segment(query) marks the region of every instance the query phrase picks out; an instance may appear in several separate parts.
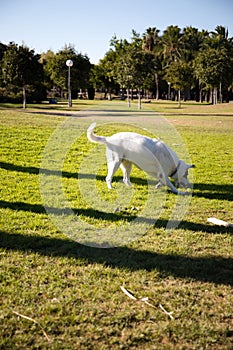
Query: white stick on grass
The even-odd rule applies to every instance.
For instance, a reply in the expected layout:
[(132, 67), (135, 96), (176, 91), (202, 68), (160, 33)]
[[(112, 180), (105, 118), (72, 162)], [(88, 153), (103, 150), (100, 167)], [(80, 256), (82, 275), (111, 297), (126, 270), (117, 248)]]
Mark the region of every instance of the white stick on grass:
[(209, 222), (219, 226), (232, 227), (233, 227), (233, 224), (230, 223), (223, 220), (218, 219), (214, 217), (212, 218), (207, 218), (207, 222)]
[[(138, 299), (131, 293), (125, 288), (122, 286), (120, 287), (124, 294), (128, 296), (131, 299), (135, 301), (138, 301), (143, 302), (149, 306), (155, 308), (157, 308), (147, 300), (149, 300), (149, 298), (148, 297), (144, 297), (140, 299)], [(172, 317), (173, 312), (170, 312), (166, 311), (164, 307), (160, 304), (159, 305), (160, 309), (167, 315), (172, 319), (174, 319), (173, 315)]]

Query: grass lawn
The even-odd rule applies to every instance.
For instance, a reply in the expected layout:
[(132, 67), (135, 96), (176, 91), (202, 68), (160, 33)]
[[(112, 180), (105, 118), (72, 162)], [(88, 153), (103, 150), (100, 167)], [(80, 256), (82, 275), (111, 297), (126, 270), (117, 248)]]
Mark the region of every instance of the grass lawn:
[[(18, 106), (0, 105), (1, 158), (0, 239), (0, 298), (1, 302), (0, 317), (0, 349), (162, 349), (233, 349), (233, 229), (229, 227), (215, 226), (207, 222), (207, 217), (215, 217), (233, 223), (233, 103), (214, 106), (184, 103), (180, 110), (174, 102), (153, 102), (143, 105), (142, 111), (138, 112), (136, 103), (128, 111), (126, 102), (115, 101), (77, 101), (70, 110), (64, 105), (34, 105), (24, 111)], [(117, 173), (114, 182), (116, 190), (109, 191), (105, 183), (106, 165), (101, 163), (95, 181), (84, 162), (96, 148), (86, 140), (85, 131), (93, 120), (97, 121), (97, 133), (106, 135), (121, 130), (132, 130), (132, 123), (139, 121), (149, 135), (154, 130), (169, 143), (177, 134), (184, 143), (190, 158), (197, 168), (193, 170), (194, 193), (189, 198), (186, 210), (178, 227), (168, 230), (167, 225), (175, 210), (178, 217), (182, 210), (183, 200), (165, 189), (154, 190), (153, 195), (160, 209), (156, 222), (142, 235), (128, 243), (107, 249), (84, 245), (74, 240), (57, 226), (46, 211), (41, 191), (40, 170), (44, 157), (44, 151), (52, 137), (72, 117), (76, 121), (71, 137), (77, 132), (77, 139), (72, 142), (68, 138), (65, 127), (60, 149), (71, 142), (62, 162), (62, 189), (74, 215), (84, 223), (106, 232), (113, 228), (121, 235), (126, 224), (131, 224), (143, 210), (144, 205), (148, 200), (148, 188), (146, 176), (141, 170), (134, 168), (132, 173), (133, 193), (120, 182), (121, 172)], [(113, 210), (121, 194), (128, 196), (128, 203), (122, 205), (118, 211)], [(165, 117), (170, 129), (167, 133), (162, 130), (160, 115)], [(59, 173), (55, 167), (48, 176), (56, 183)], [(135, 301), (122, 292), (121, 285), (134, 295)], [(88, 202), (82, 192), (82, 183), (89, 195)], [(92, 201), (95, 196), (95, 190), (101, 200), (97, 204)], [(53, 203), (60, 198), (55, 190), (52, 199)], [(181, 150), (175, 142), (171, 142), (178, 154)], [(99, 152), (104, 155), (104, 147), (100, 146)], [(65, 211), (58, 217), (66, 219)], [(101, 208), (101, 202), (107, 204), (105, 208)]]

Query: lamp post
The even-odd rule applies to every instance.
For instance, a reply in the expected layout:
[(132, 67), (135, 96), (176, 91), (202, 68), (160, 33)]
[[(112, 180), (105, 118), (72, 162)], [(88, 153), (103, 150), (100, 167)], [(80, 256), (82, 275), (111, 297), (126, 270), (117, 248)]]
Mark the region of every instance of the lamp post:
[(171, 93), (171, 82), (168, 82), (168, 100), (170, 100), (170, 99), (171, 95), (170, 97)]
[(69, 60), (66, 61), (66, 65), (68, 68), (68, 106), (71, 107), (72, 107), (71, 91), (70, 84), (70, 69), (73, 65), (73, 61), (69, 59)]

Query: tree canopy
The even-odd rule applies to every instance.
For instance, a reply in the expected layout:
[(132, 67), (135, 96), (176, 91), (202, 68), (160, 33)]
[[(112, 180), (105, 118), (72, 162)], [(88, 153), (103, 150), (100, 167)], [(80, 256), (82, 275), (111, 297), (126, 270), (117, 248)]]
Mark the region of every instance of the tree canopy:
[(16, 97), (18, 94), (18, 90), (23, 89), (24, 107), (26, 107), (26, 89), (29, 93), (29, 98), (37, 100), (41, 100), (41, 96), (43, 99), (43, 88), (42, 84), (43, 80), (43, 68), (39, 62), (40, 56), (35, 54), (34, 50), (31, 50), (27, 47), (23, 45), (19, 46), (11, 41), (9, 45), (4, 48), (4, 52), (2, 56), (1, 63), (2, 70), (1, 71), (1, 84), (3, 88), (2, 90), (3, 96), (8, 94), (10, 95), (15, 93)]
[(42, 61), (46, 75), (50, 84), (56, 87), (61, 91), (67, 89), (67, 67), (65, 63), (69, 59), (73, 60), (73, 65), (71, 71), (71, 89), (75, 90), (88, 88), (89, 84), (89, 73), (91, 66), (88, 57), (76, 52), (75, 48), (70, 45), (64, 47), (64, 49), (59, 50), (56, 54), (50, 51), (42, 55), (41, 61)]
[[(141, 36), (134, 31), (130, 42), (125, 39), (118, 40), (115, 35), (112, 39), (110, 44), (111, 48), (106, 54), (103, 60), (100, 60), (99, 64), (93, 68), (94, 75), (97, 70), (102, 72), (101, 75), (103, 78), (102, 84), (106, 86), (104, 81), (107, 76), (111, 76), (108, 88), (111, 89), (116, 81), (121, 89), (138, 89), (142, 88), (155, 98), (168, 98), (168, 89), (172, 90), (171, 98), (178, 98), (181, 92), (184, 99), (194, 99), (202, 101), (203, 97), (207, 100), (211, 99), (213, 89), (219, 90), (219, 99), (222, 100), (223, 96), (227, 100), (233, 86), (233, 38), (228, 38), (228, 30), (222, 26), (217, 26), (214, 32), (210, 32), (192, 27), (187, 27), (182, 30), (177, 26), (170, 25), (161, 35), (160, 30), (155, 27), (149, 27)], [(102, 85), (100, 75), (98, 78), (98, 86)]]
[(68, 58), (74, 62), (71, 71), (71, 87), (74, 98), (80, 90), (85, 90), (93, 88), (103, 91), (110, 96), (114, 91), (117, 95), (121, 89), (122, 96), (126, 93), (132, 96), (137, 92), (139, 99), (142, 94), (158, 99), (163, 98), (177, 98), (181, 96), (186, 99), (195, 99), (200, 101), (204, 99), (212, 101), (213, 90), (220, 101), (229, 99), (233, 88), (233, 38), (229, 38), (228, 28), (219, 25), (211, 32), (200, 30), (191, 26), (182, 29), (175, 25), (170, 25), (162, 33), (157, 27), (148, 27), (141, 36), (133, 30), (131, 40), (119, 39), (114, 35), (111, 40), (109, 49), (97, 65), (92, 65), (88, 57), (76, 51), (72, 45), (67, 46), (55, 53), (50, 50), (39, 55), (24, 45), (20, 46), (12, 42), (7, 45), (0, 43), (0, 100), (15, 99), (21, 98), (23, 92), (27, 91), (27, 99), (34, 101), (44, 100), (47, 92), (52, 89), (62, 97), (67, 89), (67, 68), (65, 63)]

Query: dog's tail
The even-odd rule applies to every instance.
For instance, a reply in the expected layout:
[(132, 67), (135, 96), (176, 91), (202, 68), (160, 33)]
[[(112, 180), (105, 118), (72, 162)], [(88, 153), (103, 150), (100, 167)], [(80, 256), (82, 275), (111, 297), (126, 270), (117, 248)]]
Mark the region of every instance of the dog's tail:
[(95, 143), (99, 143), (106, 144), (106, 138), (103, 136), (98, 136), (94, 134), (94, 130), (96, 126), (96, 123), (95, 122), (91, 124), (87, 130), (87, 136), (88, 140)]

